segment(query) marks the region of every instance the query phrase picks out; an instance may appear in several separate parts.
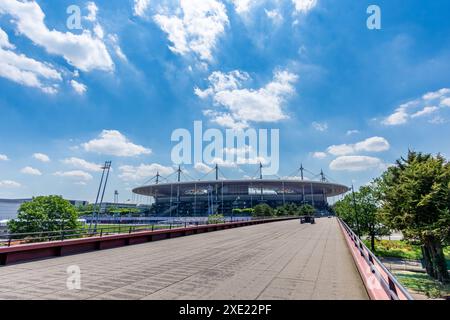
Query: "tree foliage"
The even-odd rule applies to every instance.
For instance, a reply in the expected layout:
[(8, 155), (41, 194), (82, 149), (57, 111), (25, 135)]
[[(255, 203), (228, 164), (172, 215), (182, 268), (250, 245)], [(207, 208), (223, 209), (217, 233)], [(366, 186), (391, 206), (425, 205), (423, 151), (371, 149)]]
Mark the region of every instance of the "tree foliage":
[(273, 216), (274, 214), (274, 209), (267, 204), (263, 203), (256, 205), (253, 209), (253, 216), (258, 217), (266, 217)]
[(18, 210), (18, 215), (17, 219), (11, 220), (8, 224), (8, 228), (11, 233), (22, 233), (41, 232), (65, 230), (73, 230), (79, 227), (77, 220), (78, 216), (76, 209), (69, 201), (65, 200), (60, 196), (39, 196), (41, 197), (36, 197), (30, 202), (23, 203)]
[(380, 195), (377, 184), (372, 182), (371, 185), (363, 186), (356, 192), (347, 195), (341, 200), (334, 205), (334, 210), (338, 217), (342, 218), (359, 236), (369, 236), (371, 241), (371, 249), (375, 251), (375, 239), (380, 236), (387, 235), (390, 233), (390, 229), (385, 225), (380, 209), (381, 202)]
[(441, 281), (448, 281), (449, 277), (443, 252), (443, 245), (448, 244), (450, 237), (450, 164), (440, 155), (436, 156), (410, 151), (407, 157), (397, 160), (395, 165), (390, 167), (377, 182), (382, 200), (382, 211), (390, 228), (401, 230), (406, 239), (418, 241), (422, 244), (422, 251), (427, 272), (431, 276)]
[(316, 210), (312, 205), (306, 204), (304, 204), (298, 208), (297, 215), (304, 216), (314, 216)]

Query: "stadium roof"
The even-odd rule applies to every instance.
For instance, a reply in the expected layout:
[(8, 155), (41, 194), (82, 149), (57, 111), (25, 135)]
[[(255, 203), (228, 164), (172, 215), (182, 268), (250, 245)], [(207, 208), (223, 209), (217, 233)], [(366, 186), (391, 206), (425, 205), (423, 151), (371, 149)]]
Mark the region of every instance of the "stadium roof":
[(314, 193), (321, 193), (325, 192), (328, 197), (336, 196), (345, 193), (350, 189), (346, 186), (341, 184), (333, 183), (326, 181), (318, 181), (294, 179), (252, 179), (228, 180), (188, 181), (152, 184), (141, 186), (133, 189), (133, 193), (146, 196), (170, 196), (177, 193), (179, 188), (181, 195), (192, 190), (208, 190), (209, 187), (222, 186), (226, 189), (233, 190), (230, 188), (244, 190), (254, 188), (272, 189), (282, 194), (283, 190), (287, 193), (300, 194), (303, 192), (310, 194), (312, 186)]

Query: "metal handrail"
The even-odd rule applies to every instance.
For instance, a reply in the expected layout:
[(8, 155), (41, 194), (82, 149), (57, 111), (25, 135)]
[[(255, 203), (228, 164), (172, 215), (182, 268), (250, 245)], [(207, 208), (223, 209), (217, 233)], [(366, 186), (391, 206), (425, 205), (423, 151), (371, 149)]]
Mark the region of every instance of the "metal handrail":
[[(388, 296), (393, 300), (399, 300), (397, 289), (405, 296), (407, 300), (415, 300), (406, 289), (398, 281), (395, 277), (371, 251), (364, 243), (348, 225), (340, 218), (338, 218), (341, 223), (353, 242), (360, 252), (361, 255), (369, 266), (372, 273), (374, 274)], [(380, 267), (383, 272), (387, 275), (387, 281), (383, 276), (377, 269), (376, 267)]]
[[(0, 236), (6, 240), (0, 240), (0, 249), (2, 242), (4, 246), (10, 247), (15, 245), (14, 242), (20, 242), (20, 244), (29, 243), (35, 243), (55, 241), (62, 241), (72, 239), (80, 239), (85, 236), (90, 237), (117, 234), (132, 233), (148, 231), (163, 230), (170, 230), (178, 228), (184, 228), (192, 226), (205, 226), (213, 224), (221, 224), (248, 221), (257, 221), (271, 219), (289, 218), (289, 216), (285, 216), (283, 217), (259, 217), (255, 218), (251, 217), (242, 219), (236, 218), (232, 221), (227, 221), (225, 220), (212, 223), (208, 221), (183, 221), (177, 222), (145, 224), (146, 228), (141, 228), (140, 225), (119, 225), (103, 227), (99, 230), (95, 231), (87, 229), (81, 229), (61, 230), (38, 232), (22, 233), (8, 234), (0, 235)], [(157, 226), (165, 226), (161, 228)]]

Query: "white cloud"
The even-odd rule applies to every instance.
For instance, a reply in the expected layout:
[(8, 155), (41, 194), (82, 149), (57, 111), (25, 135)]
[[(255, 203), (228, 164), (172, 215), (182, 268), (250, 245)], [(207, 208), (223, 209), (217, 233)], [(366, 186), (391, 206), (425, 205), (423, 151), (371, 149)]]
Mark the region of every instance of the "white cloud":
[(41, 153), (34, 153), (33, 156), (33, 158), (42, 162), (50, 162), (50, 158), (45, 154)]
[(224, 34), (225, 28), (229, 21), (224, 4), (215, 0), (180, 0), (180, 6), (171, 14), (160, 12), (153, 17), (158, 26), (167, 34), (169, 40), (173, 45), (168, 47), (175, 53), (182, 55), (192, 52), (199, 56), (202, 61), (212, 61), (212, 52), (215, 48), (219, 37)]
[(328, 125), (327, 123), (323, 123), (313, 122), (312, 125), (315, 130), (322, 132), (324, 132), (328, 130)]
[(313, 158), (319, 159), (323, 159), (327, 157), (327, 154), (324, 152), (314, 152), (312, 155)]
[(394, 113), (387, 117), (382, 123), (386, 125), (391, 126), (399, 125), (407, 123), (409, 116), (406, 110), (406, 108), (401, 106), (402, 107), (397, 108)]
[(94, 2), (88, 2), (86, 7), (87, 7), (88, 12), (89, 12), (88, 16), (85, 17), (85, 19), (89, 21), (94, 22), (97, 20), (97, 16), (98, 8)]
[(76, 168), (83, 169), (88, 171), (97, 172), (102, 171), (102, 165), (97, 164), (86, 161), (86, 160), (74, 157), (73, 157), (62, 160), (62, 163), (69, 165)]
[(440, 106), (450, 107), (450, 98), (446, 98), (442, 100), (440, 104), (442, 105)]
[(434, 100), (442, 98), (450, 94), (450, 89), (448, 88), (443, 88), (434, 92), (429, 92), (425, 94), (422, 98), (424, 99), (422, 100)]
[[(450, 88), (443, 88), (433, 92), (429, 92), (424, 95), (420, 98), (413, 100), (403, 104), (396, 109), (393, 113), (384, 119), (383, 118), (382, 124), (389, 126), (393, 126), (400, 125), (408, 123), (412, 119), (413, 119), (428, 115), (439, 112), (440, 109), (450, 106)], [(430, 103), (436, 104), (432, 107)], [(441, 116), (436, 118), (442, 118)]]
[(144, 179), (154, 177), (158, 173), (163, 176), (166, 176), (174, 172), (174, 169), (172, 167), (168, 167), (155, 163), (151, 164), (141, 164), (138, 166), (125, 165), (118, 168), (120, 171), (119, 178), (125, 181), (141, 181)]
[(88, 142), (81, 144), (85, 151), (91, 152), (95, 152), (101, 154), (117, 156), (124, 157), (131, 157), (141, 155), (147, 155), (152, 153), (151, 149), (146, 148), (140, 145), (137, 145), (128, 140), (123, 134), (116, 130), (103, 130), (99, 137)]
[(29, 166), (25, 167), (21, 170), (21, 173), (31, 175), (35, 175), (40, 176), (43, 174), (37, 169), (33, 168)]
[(3, 188), (17, 188), (21, 187), (21, 184), (17, 182), (9, 180), (0, 180), (0, 187)]
[(92, 175), (84, 171), (80, 170), (76, 170), (72, 171), (67, 171), (63, 172), (59, 171), (54, 173), (55, 176), (63, 177), (81, 180), (84, 181), (88, 181), (93, 179)]
[(329, 153), (336, 156), (340, 156), (357, 153), (358, 152), (380, 152), (389, 150), (390, 146), (389, 142), (385, 138), (381, 137), (372, 137), (354, 144), (331, 145), (327, 150), (328, 154)]
[(307, 13), (313, 9), (317, 4), (317, 0), (292, 0), (292, 1), (295, 6), (296, 11), (302, 13)]
[(25, 86), (38, 88), (47, 93), (56, 93), (55, 83), (62, 80), (61, 74), (49, 64), (40, 62), (30, 58), (22, 54), (18, 54), (11, 50), (16, 49), (9, 41), (8, 35), (0, 28), (0, 76)]
[(383, 168), (383, 163), (379, 158), (364, 156), (340, 156), (331, 162), (329, 166), (331, 170), (342, 171), (364, 171), (370, 169), (379, 168)]
[(0, 161), (8, 161), (9, 159), (7, 155), (1, 154), (0, 155)]
[(71, 85), (76, 92), (77, 93), (81, 95), (85, 93), (87, 89), (87, 86), (74, 80), (72, 80), (70, 81)]
[(145, 13), (148, 8), (150, 4), (150, 0), (134, 0), (134, 6), (133, 11), (134, 9), (134, 15), (142, 17), (144, 17)]
[(249, 11), (251, 8), (257, 1), (253, 0), (231, 0), (235, 8), (235, 11), (239, 14), (243, 14)]
[(346, 134), (347, 135), (349, 136), (354, 134), (358, 134), (359, 132), (359, 130), (348, 130)]
[(268, 18), (271, 19), (274, 24), (279, 24), (283, 22), (283, 17), (279, 11), (275, 9), (273, 10), (269, 10), (265, 9), (265, 12)]
[(421, 110), (411, 115), (411, 118), (421, 117), (424, 116), (429, 115), (433, 113), (434, 113), (439, 110), (439, 108), (435, 106), (426, 106)]
[(230, 128), (243, 127), (247, 127), (249, 122), (276, 122), (288, 118), (283, 109), (283, 105), (287, 97), (291, 96), (295, 91), (293, 84), (297, 81), (298, 77), (294, 74), (287, 71), (275, 71), (273, 80), (261, 88), (255, 89), (243, 88), (243, 82), (250, 78), (247, 73), (239, 71), (233, 71), (226, 74), (217, 71), (212, 73), (209, 77), (210, 86), (206, 89), (202, 90), (195, 88), (196, 95), (203, 99), (211, 97), (214, 104), (221, 111), (205, 110), (205, 115), (210, 116), (212, 121)]
[(15, 46), (10, 43), (9, 40), (8, 34), (2, 29), (0, 27), (0, 48), (11, 49), (15, 49)]
[(203, 163), (199, 163), (201, 162), (195, 164), (194, 169), (197, 171), (205, 174), (210, 172), (213, 168)]
[(111, 71), (115, 67), (104, 43), (99, 39), (93, 36), (89, 30), (85, 30), (80, 34), (74, 34), (70, 32), (60, 32), (56, 30), (49, 30), (44, 21), (46, 16), (36, 1), (29, 1), (23, 2), (15, 0), (2, 0), (0, 3), (0, 14), (7, 14), (13, 16), (13, 21), (17, 26), (17, 31), (30, 39), (35, 44), (45, 48), (47, 52), (58, 55), (63, 56), (68, 63), (83, 71), (100, 70)]

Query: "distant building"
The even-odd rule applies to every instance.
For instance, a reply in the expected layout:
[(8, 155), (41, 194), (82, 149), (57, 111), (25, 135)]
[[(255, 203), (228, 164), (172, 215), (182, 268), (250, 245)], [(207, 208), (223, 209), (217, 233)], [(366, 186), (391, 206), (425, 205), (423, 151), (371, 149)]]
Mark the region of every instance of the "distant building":
[[(26, 199), (0, 199), (0, 221), (3, 220), (9, 220), (17, 218), (18, 212), (18, 210), (22, 204), (28, 202), (33, 201), (31, 200), (33, 199), (30, 198)], [(68, 200), (71, 204), (76, 206), (89, 204), (89, 202), (87, 201), (75, 200)]]
[(0, 220), (6, 220), (15, 219), (17, 216), (18, 210), (19, 208), (23, 203), (31, 201), (33, 199), (0, 199)]

